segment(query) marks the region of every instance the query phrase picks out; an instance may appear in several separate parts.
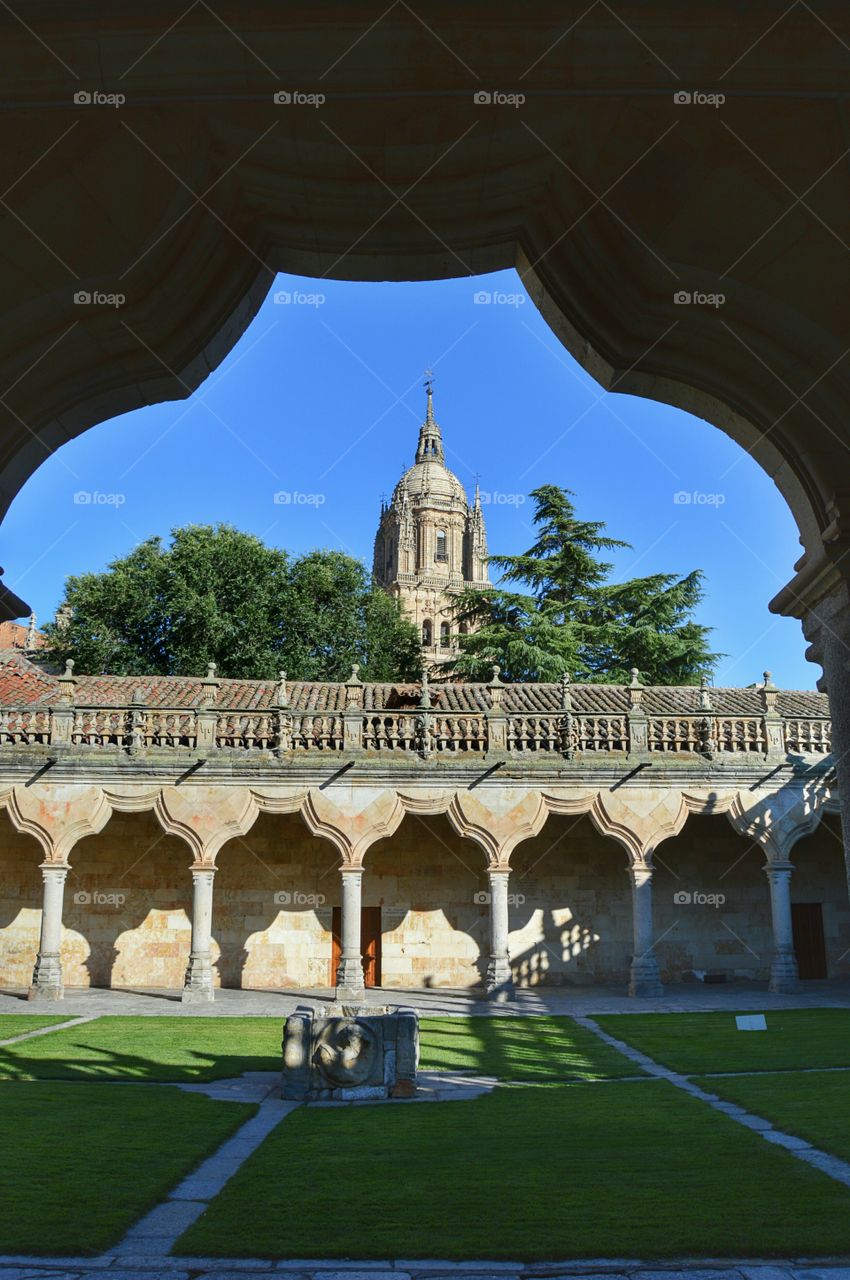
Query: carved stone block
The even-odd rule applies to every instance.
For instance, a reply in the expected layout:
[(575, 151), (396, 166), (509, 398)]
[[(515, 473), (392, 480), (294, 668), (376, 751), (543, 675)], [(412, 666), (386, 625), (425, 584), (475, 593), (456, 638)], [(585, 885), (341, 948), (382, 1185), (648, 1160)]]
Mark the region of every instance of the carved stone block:
[(418, 1015), (412, 1010), (381, 1013), (372, 1006), (347, 1006), (334, 1016), (316, 1016), (312, 1010), (303, 1010), (289, 1016), (284, 1024), (283, 1043), (282, 1095), (285, 1099), (310, 1101), (345, 1100), (410, 1096), (415, 1092), (416, 1069), (418, 1064)]

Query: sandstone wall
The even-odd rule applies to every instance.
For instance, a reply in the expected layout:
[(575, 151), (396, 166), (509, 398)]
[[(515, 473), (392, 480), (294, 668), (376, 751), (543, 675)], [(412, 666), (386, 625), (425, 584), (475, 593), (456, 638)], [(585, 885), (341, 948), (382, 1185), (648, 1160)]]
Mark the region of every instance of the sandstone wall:
[[(181, 987), (190, 943), (191, 855), (183, 841), (164, 834), (150, 813), (115, 813), (101, 833), (79, 842), (72, 854), (66, 892), (63, 962), (67, 986)], [(330, 986), (332, 909), (339, 904), (337, 857), (330, 842), (310, 835), (299, 815), (262, 815), (245, 837), (229, 841), (219, 853), (215, 889), (213, 948), (217, 983), (228, 987), (305, 988)], [(513, 857), (510, 946), (516, 980), (523, 985), (626, 983), (631, 952), (631, 903), (625, 851), (597, 833), (589, 819), (551, 816), (539, 836), (520, 844)], [(382, 908), (382, 983), (389, 987), (467, 987), (480, 983), (488, 946), (487, 881), (481, 849), (456, 834), (444, 817), (407, 816), (395, 834), (368, 850), (363, 883), (363, 904)], [(770, 914), (762, 851), (734, 832), (723, 817), (691, 817), (680, 835), (660, 845), (654, 882), (657, 953), (664, 979), (675, 981), (697, 970), (766, 978), (771, 954)], [(40, 849), (33, 838), (14, 832), (6, 814), (0, 814), (0, 988), (27, 988), (38, 943), (41, 898)], [(792, 901), (822, 901), (830, 974), (850, 973), (850, 925), (838, 819), (826, 818), (815, 833), (795, 846)], [(723, 894), (723, 903), (696, 900)]]

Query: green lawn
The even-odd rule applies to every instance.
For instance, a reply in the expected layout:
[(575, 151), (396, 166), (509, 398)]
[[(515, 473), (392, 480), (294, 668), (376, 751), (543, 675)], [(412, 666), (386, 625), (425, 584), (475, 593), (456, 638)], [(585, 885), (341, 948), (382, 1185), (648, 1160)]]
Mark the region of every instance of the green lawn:
[(737, 1031), (734, 1013), (617, 1015), (601, 1016), (595, 1019), (605, 1031), (647, 1054), (656, 1061), (685, 1074), (728, 1071), (789, 1070), (812, 1067), (850, 1066), (850, 1009), (808, 1009), (766, 1012), (767, 1032)]
[(0, 1019), (0, 1041), (51, 1025), (59, 1025), (67, 1021), (67, 1017), (58, 1016), (19, 1014), (1, 1014)]
[(9, 1082), (0, 1087), (0, 1149), (5, 1154), (0, 1166), (0, 1253), (51, 1254), (96, 1254), (120, 1239), (129, 1227), (257, 1110), (253, 1105), (214, 1101), (173, 1089), (75, 1084), (33, 1084)]
[(808, 1074), (790, 1073), (776, 1076), (714, 1077), (699, 1078), (699, 1083), (708, 1091), (744, 1107), (748, 1110), (771, 1121), (777, 1128), (800, 1137), (850, 1162), (850, 1072)]
[(265, 1257), (446, 1258), (535, 1259), (576, 1257), (783, 1256), (846, 1254), (850, 1249), (850, 1191), (662, 1081), (500, 1088), (479, 1100), (432, 1105), (334, 1109), (300, 1108), (275, 1130), (176, 1246), (178, 1254)]
[(191, 1082), (233, 1077), (250, 1070), (279, 1070), (281, 1058), (282, 1019), (254, 1017), (133, 1017), (107, 1016), (0, 1050), (0, 1079), (135, 1080)]
[[(104, 1017), (0, 1050), (0, 1079), (30, 1079), (197, 1081), (233, 1077), (249, 1070), (277, 1070), (280, 1066), (281, 1019), (257, 1017)], [(506, 1080), (536, 1080), (591, 1079), (641, 1074), (628, 1060), (567, 1017), (427, 1018), (421, 1022), (422, 1069), (459, 1069), (494, 1075)]]
[(420, 1028), (420, 1067), (431, 1070), (448, 1069), (475, 1072), (510, 1081), (589, 1079), (640, 1075), (642, 1070), (569, 1017), (489, 1017), (424, 1018)]

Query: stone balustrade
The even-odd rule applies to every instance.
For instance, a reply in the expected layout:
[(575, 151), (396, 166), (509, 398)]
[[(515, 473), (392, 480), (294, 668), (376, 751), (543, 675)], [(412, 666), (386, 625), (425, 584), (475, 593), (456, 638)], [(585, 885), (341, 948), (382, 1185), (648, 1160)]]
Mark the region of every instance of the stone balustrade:
[(643, 716), (637, 719), (643, 733), (635, 734), (634, 715), (529, 714), (485, 712), (446, 712), (418, 709), (402, 712), (344, 714), (322, 712), (294, 714), (282, 708), (260, 713), (218, 709), (207, 742), (203, 730), (204, 711), (192, 708), (146, 708), (133, 704), (124, 706), (28, 707), (0, 707), (0, 752), (38, 746), (137, 752), (159, 750), (190, 752), (201, 749), (296, 756), (306, 753), (344, 754), (353, 751), (390, 756), (432, 756), (504, 754), (525, 757), (536, 754), (572, 758), (611, 755), (693, 754), (711, 758), (730, 754), (827, 756), (831, 751), (831, 722), (827, 716), (777, 718), (772, 722), (768, 716)]

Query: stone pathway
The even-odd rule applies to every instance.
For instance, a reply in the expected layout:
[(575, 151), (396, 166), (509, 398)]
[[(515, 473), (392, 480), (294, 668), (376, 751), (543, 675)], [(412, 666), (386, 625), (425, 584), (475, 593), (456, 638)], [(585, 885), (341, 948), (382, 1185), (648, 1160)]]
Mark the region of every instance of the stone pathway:
[[(837, 979), (802, 983), (799, 991), (784, 996), (767, 992), (766, 983), (737, 982), (706, 986), (697, 982), (672, 985), (661, 997), (632, 999), (621, 988), (598, 986), (518, 990), (514, 1001), (496, 1005), (472, 990), (372, 988), (366, 992), (365, 1002), (415, 1008), (421, 1015), (460, 1015), (509, 1017), (536, 1014), (594, 1015), (620, 1013), (755, 1011), (824, 1007), (850, 1008), (850, 980)], [(0, 991), (0, 1013), (63, 1013), (71, 1015), (112, 1015), (196, 1017), (272, 1016), (282, 1019), (304, 1005), (323, 1011), (334, 995), (330, 990), (280, 991), (216, 990), (214, 1002), (201, 1005), (181, 1004), (179, 993), (173, 990), (67, 989), (62, 1002), (27, 1002), (24, 992)]]
[(20, 1032), (13, 1036), (5, 1039), (0, 1039), (0, 1047), (5, 1047), (29, 1039), (49, 1034), (58, 1030), (77, 1026), (97, 1019), (100, 1015), (95, 1012), (67, 1019), (67, 1022), (53, 1024), (28, 1031)]
[(795, 1157), (811, 1165), (834, 1180), (850, 1188), (850, 1163), (814, 1147), (802, 1138), (777, 1130), (770, 1121), (748, 1112), (737, 1104), (726, 1101), (704, 1090), (689, 1077), (661, 1065), (640, 1051), (607, 1033), (592, 1018), (579, 1016), (574, 1020), (654, 1077), (663, 1079), (761, 1136), (764, 1140), (785, 1148)]
[(298, 1259), (283, 1262), (260, 1259), (171, 1258), (156, 1254), (119, 1256), (113, 1253), (96, 1259), (60, 1258), (50, 1260), (0, 1259), (0, 1280), (151, 1280), (256, 1280), (257, 1276), (268, 1275), (287, 1280), (505, 1280), (627, 1280), (850, 1280), (850, 1261), (840, 1260), (813, 1261), (809, 1259), (787, 1260), (682, 1260), (648, 1266), (643, 1261), (590, 1259), (530, 1264), (478, 1260), (460, 1263), (426, 1259), (350, 1261), (340, 1260)]
[(260, 1104), (257, 1114), (249, 1120), (209, 1158), (173, 1189), (164, 1201), (134, 1225), (112, 1252), (116, 1258), (125, 1260), (128, 1270), (136, 1266), (130, 1259), (146, 1254), (162, 1256), (169, 1253), (178, 1239), (199, 1217), (246, 1160), (285, 1117), (300, 1104), (295, 1102), (285, 1102), (279, 1098), (268, 1098)]

